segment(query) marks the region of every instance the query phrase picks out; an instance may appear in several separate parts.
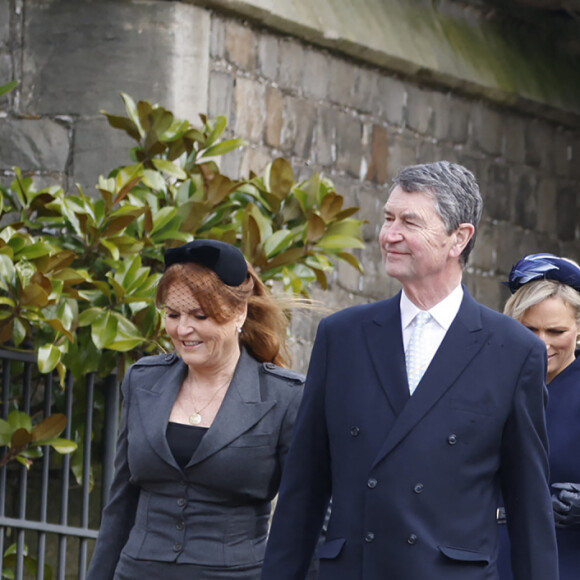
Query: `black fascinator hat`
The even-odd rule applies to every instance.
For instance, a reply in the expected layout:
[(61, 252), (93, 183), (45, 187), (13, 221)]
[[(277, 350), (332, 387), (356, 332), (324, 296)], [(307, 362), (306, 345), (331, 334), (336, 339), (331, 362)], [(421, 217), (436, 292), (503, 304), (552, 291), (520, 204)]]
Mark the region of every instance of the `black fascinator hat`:
[(558, 281), (571, 287), (580, 293), (580, 268), (570, 261), (548, 253), (541, 253), (528, 255), (519, 260), (512, 268), (510, 272), (508, 281), (503, 283), (509, 287), (512, 294), (516, 292), (520, 287), (532, 281), (543, 279), (549, 279)]
[(229, 286), (238, 286), (246, 280), (248, 273), (247, 263), (241, 251), (231, 244), (215, 240), (195, 240), (184, 245), (166, 250), (165, 255), (165, 270), (175, 263), (197, 263), (205, 266), (214, 271), (223, 283)]

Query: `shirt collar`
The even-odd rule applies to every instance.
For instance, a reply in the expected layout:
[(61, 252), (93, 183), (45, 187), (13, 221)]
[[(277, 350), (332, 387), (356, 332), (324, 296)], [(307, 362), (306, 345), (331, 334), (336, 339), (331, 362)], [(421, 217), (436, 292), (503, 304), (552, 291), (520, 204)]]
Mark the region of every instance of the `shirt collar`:
[[(436, 322), (446, 331), (448, 330), (459, 310), (463, 297), (463, 289), (460, 283), (449, 295), (429, 310), (428, 311)], [(420, 309), (408, 298), (403, 290), (401, 294), (401, 298), (400, 303), (402, 328), (406, 328), (412, 321)]]

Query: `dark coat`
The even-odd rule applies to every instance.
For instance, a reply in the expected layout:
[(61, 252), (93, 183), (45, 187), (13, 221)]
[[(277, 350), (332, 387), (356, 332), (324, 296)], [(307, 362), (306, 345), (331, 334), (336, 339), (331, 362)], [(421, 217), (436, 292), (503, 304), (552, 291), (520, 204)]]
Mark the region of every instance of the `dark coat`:
[(99, 536), (88, 575), (89, 580), (112, 580), (122, 549), (130, 558), (218, 567), (259, 566), (264, 554), (271, 501), (277, 492), (303, 387), (303, 375), (268, 363), (262, 364), (243, 351), (232, 380), (217, 416), (184, 470), (179, 468), (168, 445), (166, 431), (171, 410), (187, 370), (185, 363), (175, 355), (144, 357), (130, 368), (123, 383), (124, 404), (110, 501), (104, 511)]
[[(550, 483), (580, 483), (580, 357), (553, 379), (548, 387), (549, 399), (546, 414), (550, 452)], [(560, 570), (560, 580), (578, 580), (580, 576), (580, 527), (556, 529)], [(509, 551), (510, 547), (509, 539), (503, 525), (501, 531), (500, 562), (500, 580), (509, 580), (513, 578), (510, 567)]]
[(478, 304), (466, 291), (459, 311), (413, 396), (409, 396), (400, 320), (400, 296), (373, 304), (353, 307), (324, 319), (319, 326), (305, 389), (277, 505), (262, 574), (262, 580), (302, 580), (330, 495), (333, 501), (326, 542), (320, 549), (320, 580), (497, 580), (497, 538), (496, 511), (501, 488), (513, 515), (512, 532), (530, 540), (518, 543), (516, 554), (518, 580), (557, 580), (557, 559), (547, 478), (547, 441), (544, 418), (546, 357), (544, 344), (520, 324)]

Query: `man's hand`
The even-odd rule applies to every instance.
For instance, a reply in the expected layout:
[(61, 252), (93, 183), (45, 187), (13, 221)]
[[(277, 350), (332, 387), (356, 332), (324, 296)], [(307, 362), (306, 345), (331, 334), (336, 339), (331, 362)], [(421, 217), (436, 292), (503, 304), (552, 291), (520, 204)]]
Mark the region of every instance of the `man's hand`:
[(555, 483), (551, 486), (557, 491), (552, 496), (552, 502), (556, 527), (561, 528), (577, 527), (580, 526), (580, 484), (576, 483)]

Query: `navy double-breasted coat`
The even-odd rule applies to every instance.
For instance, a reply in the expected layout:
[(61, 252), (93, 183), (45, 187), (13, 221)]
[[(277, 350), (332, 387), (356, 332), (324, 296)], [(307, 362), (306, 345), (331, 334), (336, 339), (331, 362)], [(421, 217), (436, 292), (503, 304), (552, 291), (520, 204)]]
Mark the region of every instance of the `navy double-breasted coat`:
[(319, 580), (497, 580), (497, 540), (496, 509), (501, 488), (511, 515), (511, 532), (517, 539), (514, 555), (520, 580), (557, 580), (557, 559), (548, 486), (547, 438), (544, 419), (546, 346), (520, 324), (478, 304), (466, 291), (459, 311), (412, 398), (408, 390), (400, 318), (400, 295), (377, 303), (349, 308), (324, 319), (319, 326), (291, 448), (288, 456), (262, 574), (262, 580), (302, 580), (330, 497), (333, 505), (325, 543), (319, 550), (320, 563)]

